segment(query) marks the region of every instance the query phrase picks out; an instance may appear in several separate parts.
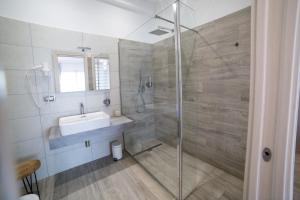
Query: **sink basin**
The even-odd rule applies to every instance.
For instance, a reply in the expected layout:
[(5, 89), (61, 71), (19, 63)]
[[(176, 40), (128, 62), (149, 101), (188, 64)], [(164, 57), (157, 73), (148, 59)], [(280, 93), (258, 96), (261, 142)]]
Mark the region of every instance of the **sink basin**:
[(87, 113), (87, 114), (71, 116), (59, 118), (59, 125), (61, 132), (62, 136), (70, 135), (78, 133), (97, 129), (110, 126), (110, 116), (107, 114), (103, 112), (95, 112), (93, 113)]

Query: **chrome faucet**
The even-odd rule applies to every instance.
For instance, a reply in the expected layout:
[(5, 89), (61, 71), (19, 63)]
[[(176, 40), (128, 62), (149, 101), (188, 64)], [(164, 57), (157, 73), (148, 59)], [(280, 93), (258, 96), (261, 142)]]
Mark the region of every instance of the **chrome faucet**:
[(80, 114), (83, 115), (85, 114), (84, 107), (83, 103), (80, 103)]

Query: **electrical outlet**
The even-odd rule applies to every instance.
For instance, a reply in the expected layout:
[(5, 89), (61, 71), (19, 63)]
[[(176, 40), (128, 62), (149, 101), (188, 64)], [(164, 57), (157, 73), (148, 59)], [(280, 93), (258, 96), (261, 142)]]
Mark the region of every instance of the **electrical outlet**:
[(85, 142), (85, 146), (86, 148), (90, 147), (90, 141), (88, 140), (86, 141)]
[(42, 99), (44, 99), (44, 102), (54, 102), (55, 100), (55, 96), (46, 96)]

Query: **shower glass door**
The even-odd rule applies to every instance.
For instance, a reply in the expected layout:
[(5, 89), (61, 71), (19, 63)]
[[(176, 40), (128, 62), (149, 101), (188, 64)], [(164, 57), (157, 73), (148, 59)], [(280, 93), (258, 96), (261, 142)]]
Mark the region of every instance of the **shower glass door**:
[(222, 1), (222, 3), (212, 1), (204, 7), (202, 1), (177, 1), (164, 7), (152, 17), (130, 34), (119, 42), (121, 95), (122, 113), (135, 121), (134, 125), (124, 133), (125, 148), (129, 155), (134, 159), (176, 199), (242, 199), (248, 117), (250, 70), (250, 34), (251, 10), (246, 1)]
[[(172, 4), (165, 6), (151, 18), (124, 39), (119, 42), (120, 62), (120, 73), (122, 112), (125, 115), (134, 120), (134, 126), (127, 130), (124, 134), (125, 148), (129, 155), (134, 159), (155, 179), (173, 196), (177, 198), (179, 182), (178, 174), (177, 139), (176, 97), (176, 74), (175, 57), (174, 34), (174, 16)], [(138, 42), (136, 38), (142, 38)]]
[[(182, 189), (183, 199), (243, 199), (243, 181), (246, 151), (246, 145), (248, 118), (250, 70), (250, 31), (251, 11), (250, 7), (244, 6), (233, 8), (233, 2), (228, 0), (217, 4), (211, 1), (210, 5), (204, 6), (199, 0), (180, 4), (181, 38), (182, 77), (183, 97), (183, 118), (182, 173)], [(232, 10), (224, 12), (224, 5)], [(240, 1), (241, 5), (245, 1)]]

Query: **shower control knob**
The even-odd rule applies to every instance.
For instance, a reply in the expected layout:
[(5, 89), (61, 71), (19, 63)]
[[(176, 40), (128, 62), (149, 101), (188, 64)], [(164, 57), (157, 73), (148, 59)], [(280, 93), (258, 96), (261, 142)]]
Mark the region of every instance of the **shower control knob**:
[(108, 98), (107, 98), (103, 100), (103, 104), (106, 106), (109, 106), (111, 102), (112, 101)]
[(147, 82), (146, 84), (147, 88), (151, 88), (152, 86), (152, 82)]
[(271, 149), (267, 147), (266, 146), (263, 150), (262, 154), (263, 160), (267, 162), (271, 160), (272, 154)]
[(152, 81), (151, 75), (150, 77), (149, 75), (147, 82), (146, 81), (146, 86), (147, 88), (151, 88), (153, 86)]

